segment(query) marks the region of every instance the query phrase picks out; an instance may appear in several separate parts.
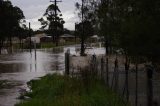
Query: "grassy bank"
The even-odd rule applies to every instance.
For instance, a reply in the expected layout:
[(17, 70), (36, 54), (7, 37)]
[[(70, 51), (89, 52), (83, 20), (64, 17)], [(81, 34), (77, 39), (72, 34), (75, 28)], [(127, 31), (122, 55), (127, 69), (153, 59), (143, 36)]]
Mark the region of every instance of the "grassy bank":
[[(57, 47), (55, 43), (51, 42), (44, 42), (46, 43), (42, 42), (44, 43), (38, 44), (35, 46), (38, 48), (52, 48)], [(80, 43), (78, 41), (77, 43), (70, 41), (68, 41), (64, 43), (60, 43), (59, 42), (58, 47), (62, 46), (73, 45)], [(16, 43), (12, 45), (14, 49), (20, 49), (20, 45), (17, 43)], [(23, 44), (23, 49), (30, 49), (30, 45), (28, 44)], [(34, 46), (33, 43), (31, 47), (32, 47), (33, 50)]]
[(9, 85), (6, 80), (0, 80), (0, 89), (4, 88), (9, 86)]
[[(56, 47), (56, 44), (51, 43), (53, 42), (50, 42), (46, 43), (41, 43), (41, 48), (51, 48)], [(66, 42), (64, 43), (59, 43), (59, 46), (64, 46), (77, 44), (74, 42)]]
[(0, 88), (3, 88), (4, 84), (4, 83), (5, 82), (0, 80)]
[(44, 77), (43, 77), (39, 80), (33, 80), (28, 83), (32, 90), (32, 91), (33, 92), (25, 94), (30, 97), (32, 98), (28, 100), (16, 105), (17, 106), (124, 106), (124, 104), (120, 98), (110, 90), (104, 86), (104, 84), (99, 81), (95, 80), (90, 81), (89, 83), (85, 83), (81, 80), (80, 79), (72, 78), (67, 77), (58, 75), (48, 75)]

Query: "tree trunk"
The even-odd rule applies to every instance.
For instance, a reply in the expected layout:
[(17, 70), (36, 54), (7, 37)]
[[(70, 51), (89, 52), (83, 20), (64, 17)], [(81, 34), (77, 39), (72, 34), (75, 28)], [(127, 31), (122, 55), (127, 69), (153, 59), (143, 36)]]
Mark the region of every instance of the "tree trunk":
[(19, 48), (22, 49), (22, 40), (23, 39), (19, 38)]
[(12, 37), (10, 35), (9, 39), (10, 51), (12, 54)]
[(127, 103), (129, 100), (129, 88), (128, 83), (129, 85), (128, 80), (128, 73), (130, 66), (130, 64), (128, 56), (126, 55), (125, 69), (125, 83), (126, 87), (125, 85), (126, 89), (126, 95)]
[(11, 36), (9, 37), (10, 47), (12, 47), (12, 37)]
[(0, 40), (0, 53), (1, 55), (2, 45), (2, 40)]
[(84, 42), (85, 38), (84, 40), (84, 9), (83, 11), (84, 5), (84, 0), (82, 0), (82, 29), (81, 42), (81, 51), (80, 55), (83, 56), (85, 55), (85, 51)]
[(59, 37), (60, 36), (56, 35), (56, 47), (60, 46), (59, 45)]
[(0, 54), (2, 54), (2, 49), (4, 45), (4, 40), (2, 38), (0, 41)]
[(109, 53), (109, 45), (108, 40), (105, 40), (105, 45), (106, 53), (106, 57)]
[(80, 55), (83, 56), (85, 55), (85, 49), (84, 42), (84, 38), (82, 36), (81, 45), (81, 51)]

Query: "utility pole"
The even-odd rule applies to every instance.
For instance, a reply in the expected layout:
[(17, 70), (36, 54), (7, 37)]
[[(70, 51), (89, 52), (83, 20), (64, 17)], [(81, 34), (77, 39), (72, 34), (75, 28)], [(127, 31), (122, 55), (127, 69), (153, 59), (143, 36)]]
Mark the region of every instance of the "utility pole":
[(51, 3), (52, 1), (55, 5), (55, 9), (54, 7), (55, 15), (54, 13), (55, 17), (54, 15), (55, 19), (54, 22), (55, 20), (55, 32), (53, 33), (55, 33), (54, 37), (55, 35), (56, 41), (56, 46), (58, 46), (58, 40), (59, 38), (57, 32), (57, 4), (58, 2), (62, 2), (62, 0), (59, 1), (55, 0), (54, 1), (50, 0)]
[(31, 33), (31, 25), (29, 21), (29, 31), (30, 43), (30, 54), (32, 50), (32, 46), (31, 48), (32, 44)]

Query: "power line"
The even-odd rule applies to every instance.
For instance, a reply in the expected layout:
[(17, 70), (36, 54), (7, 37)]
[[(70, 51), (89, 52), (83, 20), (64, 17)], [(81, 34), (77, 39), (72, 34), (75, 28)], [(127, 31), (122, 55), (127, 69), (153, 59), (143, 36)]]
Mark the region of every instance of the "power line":
[(58, 2), (62, 2), (62, 0), (61, 1), (53, 0), (55, 1), (50, 0), (50, 2), (53, 2), (55, 6), (54, 10), (55, 12), (55, 20), (56, 22), (57, 12), (57, 4)]

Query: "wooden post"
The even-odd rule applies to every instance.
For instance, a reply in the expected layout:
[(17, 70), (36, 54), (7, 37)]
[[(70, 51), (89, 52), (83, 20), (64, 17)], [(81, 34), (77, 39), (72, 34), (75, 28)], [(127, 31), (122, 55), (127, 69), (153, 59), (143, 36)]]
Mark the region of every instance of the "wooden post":
[(148, 103), (147, 106), (152, 106), (153, 102), (153, 88), (152, 84), (153, 72), (153, 67), (152, 66), (148, 66), (147, 69), (147, 99)]
[(107, 56), (106, 61), (106, 85), (109, 86), (109, 65), (108, 67), (109, 61)]
[(118, 69), (118, 60), (116, 56), (115, 63), (115, 83), (114, 90), (117, 92), (119, 86), (118, 83), (119, 76)]
[(67, 52), (65, 54), (65, 74), (68, 75), (69, 75), (70, 72), (69, 71), (70, 65), (69, 67), (70, 63), (70, 59), (69, 61), (70, 57), (69, 59), (70, 55), (69, 50), (67, 50)]
[(29, 24), (29, 31), (30, 43), (30, 54), (32, 51), (32, 47), (31, 46), (32, 42), (31, 35), (31, 30), (30, 21)]
[(95, 53), (93, 56), (92, 54), (92, 59), (93, 67), (92, 65), (93, 69), (93, 72), (96, 77), (97, 73), (97, 62), (95, 61), (97, 61)]
[(103, 77), (104, 73), (104, 60), (102, 56), (101, 61), (101, 78), (103, 81), (104, 77), (104, 75)]
[(35, 54), (35, 62), (37, 60), (37, 56), (36, 49), (36, 40), (34, 44)]
[(136, 85), (135, 98), (135, 106), (138, 106), (138, 64), (136, 62)]
[(130, 65), (128, 57), (126, 56), (125, 70), (125, 83), (126, 95), (127, 103), (129, 100), (129, 93), (128, 80), (128, 73)]

